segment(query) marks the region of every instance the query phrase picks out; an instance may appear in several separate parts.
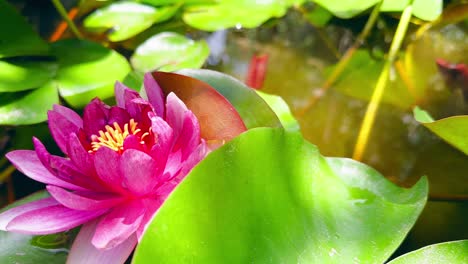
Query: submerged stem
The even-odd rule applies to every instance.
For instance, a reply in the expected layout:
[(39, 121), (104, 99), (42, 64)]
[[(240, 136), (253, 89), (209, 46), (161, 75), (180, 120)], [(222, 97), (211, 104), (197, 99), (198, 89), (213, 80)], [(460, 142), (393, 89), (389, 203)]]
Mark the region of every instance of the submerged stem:
[(54, 3), (55, 8), (61, 16), (66, 22), (75, 36), (80, 39), (82, 39), (83, 38), (81, 34), (74, 23), (70, 18), (67, 13), (64, 7), (60, 1), (61, 0), (52, 0), (53, 5)]
[(360, 161), (367, 146), (369, 136), (375, 120), (376, 114), (382, 98), (385, 87), (389, 77), (390, 70), (395, 60), (405, 35), (412, 15), (412, 2), (404, 9), (393, 40), (390, 48), (388, 57), (386, 61), (376, 84), (376, 87), (367, 108), (359, 133), (353, 155), (353, 159)]
[(320, 97), (315, 95), (323, 95), (336, 81), (346, 67), (350, 61), (352, 57), (357, 50), (364, 42), (371, 30), (374, 26), (380, 13), (380, 7), (383, 1), (380, 1), (373, 9), (371, 14), (365, 25), (363, 30), (358, 36), (352, 46), (348, 49), (346, 51), (341, 58), (334, 69), (329, 76), (317, 93), (311, 97), (304, 108), (297, 113), (298, 117), (304, 115), (315, 103)]

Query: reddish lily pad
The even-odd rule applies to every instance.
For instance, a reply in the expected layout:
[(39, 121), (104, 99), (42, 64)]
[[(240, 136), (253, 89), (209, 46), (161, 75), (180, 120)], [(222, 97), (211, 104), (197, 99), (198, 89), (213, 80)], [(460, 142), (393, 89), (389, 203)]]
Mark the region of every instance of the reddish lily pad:
[(246, 130), (246, 127), (240, 116), (232, 105), (222, 95), (209, 85), (199, 80), (186, 76), (173, 73), (158, 72), (151, 73), (166, 95), (173, 91), (178, 96), (197, 117), (200, 123), (201, 131), (201, 136), (209, 141), (216, 140), (214, 141), (230, 140)]

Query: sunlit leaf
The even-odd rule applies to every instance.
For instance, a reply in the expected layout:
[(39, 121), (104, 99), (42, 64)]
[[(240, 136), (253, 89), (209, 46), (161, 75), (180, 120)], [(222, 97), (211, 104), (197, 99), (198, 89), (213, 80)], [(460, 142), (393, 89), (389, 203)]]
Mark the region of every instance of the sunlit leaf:
[[(414, 0), (412, 4), (413, 10), (412, 12), (414, 16), (427, 21), (432, 21), (438, 18), (442, 12), (443, 8), (443, 0)], [(388, 12), (401, 12), (409, 4), (410, 0), (384, 0), (380, 9), (381, 11)]]
[(0, 125), (17, 125), (34, 124), (47, 120), (47, 110), (52, 109), (53, 104), (59, 104), (58, 96), (56, 88), (50, 82), (42, 87), (35, 90), (15, 93), (4, 93), (0, 94)]
[(4, 0), (0, 0), (0, 58), (27, 55), (39, 55), (46, 54), (48, 50), (48, 46), (46, 42), (41, 39), (38, 35), (26, 21), (24, 18), (20, 16), (14, 7), (13, 7)]
[(173, 91), (187, 106), (197, 117), (200, 124), (201, 132), (201, 137), (209, 141), (225, 141), (230, 140), (246, 130), (245, 124), (237, 112), (226, 98), (225, 98), (212, 87), (204, 82), (190, 77), (172, 73), (160, 72), (154, 72), (153, 76), (165, 94), (168, 94)]
[(200, 68), (203, 64), (209, 55), (209, 48), (205, 40), (195, 41), (173, 32), (164, 32), (156, 35), (143, 42), (135, 51), (131, 58), (131, 62), (134, 68), (142, 72), (157, 70), (162, 71), (173, 71), (185, 68)]
[[(60, 264), (65, 263), (69, 248), (74, 236), (74, 231), (48, 235), (42, 235), (38, 236), (0, 231), (0, 263), (13, 263), (32, 264), (41, 263)], [(15, 207), (25, 203), (48, 197), (50, 195), (45, 191), (40, 191), (15, 202), (2, 210)]]
[(293, 115), (289, 107), (285, 101), (279, 96), (265, 93), (260, 91), (256, 91), (262, 98), (268, 104), (278, 117), (281, 121), (282, 125), (286, 130), (293, 131), (300, 131), (300, 127), (298, 122)]
[(418, 250), (410, 252), (391, 261), (387, 264), (418, 264), (422, 263), (441, 264), (464, 264), (468, 263), (468, 240), (462, 240), (458, 241), (454, 241), (436, 244), (424, 247)]
[(299, 133), (288, 133), (281, 129), (262, 128), (250, 130), (212, 153), (197, 166), (168, 198), (153, 219), (135, 253), (133, 263), (137, 264), (153, 262), (176, 263), (314, 263), (383, 263), (399, 245), (415, 222), (425, 203), (427, 192), (427, 180), (423, 178), (409, 190), (397, 187), (374, 170), (365, 165), (349, 159), (333, 158), (324, 158), (313, 145), (303, 140)]
[(275, 17), (282, 17), (286, 12), (288, 8), (295, 4), (298, 4), (304, 1), (297, 1), (267, 0), (260, 1), (240, 0), (222, 0), (217, 2), (219, 4), (203, 5), (199, 5), (187, 8), (183, 16), (183, 20), (189, 25), (198, 29), (209, 31), (214, 31), (227, 28), (236, 27), (254, 28), (260, 25), (269, 19)]
[(417, 121), (422, 123), (426, 127), (441, 138), (450, 144), (463, 152), (468, 155), (468, 115), (453, 116), (435, 121), (427, 112), (423, 110), (418, 107), (414, 107), (414, 116)]
[(378, 3), (381, 0), (316, 0), (315, 2), (323, 7), (328, 10), (336, 16), (342, 18), (350, 18), (368, 9)]
[(39, 61), (26, 61), (14, 62), (0, 61), (0, 92), (14, 92), (36, 88), (42, 85), (54, 77), (56, 67), (55, 63)]
[(140, 0), (140, 2), (148, 4), (155, 6), (161, 6), (174, 4), (178, 4), (183, 3), (184, 5), (197, 4), (204, 4), (215, 3), (219, 1), (220, 0)]
[(182, 70), (177, 73), (195, 78), (207, 83), (214, 88), (228, 100), (234, 106), (244, 122), (247, 128), (264, 127), (281, 127), (281, 124), (276, 115), (268, 105), (255, 91), (236, 79), (228, 75), (219, 72), (208, 70)]
[(169, 6), (158, 8), (146, 5), (128, 1), (123, 1), (121, 2), (117, 2), (103, 8), (97, 10), (84, 20), (84, 26), (89, 30), (97, 32), (103, 32), (107, 30), (110, 30), (108, 37), (112, 42), (125, 40), (149, 28), (152, 24), (164, 21), (171, 18), (176, 12), (179, 6)]
[(59, 68), (54, 83), (58, 88), (61, 96), (70, 104), (75, 107), (82, 107), (95, 97), (99, 97), (105, 99), (113, 96), (114, 92), (114, 85), (117, 80), (123, 80), (130, 70), (130, 66), (125, 58), (115, 51), (104, 47), (96, 43), (71, 39), (56, 42), (52, 44), (52, 52), (58, 59)]

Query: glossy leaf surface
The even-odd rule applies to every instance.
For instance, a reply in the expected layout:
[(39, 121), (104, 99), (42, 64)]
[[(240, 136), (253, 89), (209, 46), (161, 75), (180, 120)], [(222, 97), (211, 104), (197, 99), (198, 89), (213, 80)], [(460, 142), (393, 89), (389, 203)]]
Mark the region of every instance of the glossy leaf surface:
[(42, 87), (35, 90), (15, 93), (0, 93), (0, 125), (22, 125), (38, 123), (47, 120), (47, 111), (52, 109), (53, 104), (58, 104), (59, 102), (57, 91), (53, 85), (47, 84)]
[(367, 263), (383, 263), (401, 243), (425, 204), (427, 192), (427, 180), (423, 178), (409, 190), (395, 186), (374, 170), (363, 164), (348, 159), (326, 158), (320, 155), (316, 147), (303, 140), (299, 133), (288, 133), (281, 129), (260, 128), (248, 131), (212, 153), (196, 167), (169, 197), (154, 218), (135, 253), (133, 263), (163, 262), (168, 263), (348, 263), (356, 262)]
[(98, 44), (93, 42), (71, 39), (52, 43), (52, 52), (58, 59), (59, 68), (55, 79), (53, 83), (59, 90), (61, 96), (70, 104), (75, 107), (81, 107), (87, 104), (93, 98), (98, 97), (105, 99), (113, 96), (115, 81), (122, 81), (130, 70), (130, 66), (125, 58), (114, 50), (108, 49)]
[(201, 69), (203, 70), (182, 70), (177, 73), (186, 75), (200, 80), (208, 84), (215, 89), (228, 100), (235, 108), (244, 122), (247, 128), (264, 127), (281, 127), (281, 123), (276, 115), (268, 105), (255, 91), (236, 79), (228, 75), (214, 71)]
[(169, 32), (164, 32), (153, 36), (141, 44), (135, 51), (131, 58), (131, 62), (134, 68), (142, 72), (152, 71), (156, 70), (163, 71), (173, 71), (188, 68), (199, 68), (202, 66), (209, 55), (209, 48), (205, 40), (195, 41), (177, 33)]
[(200, 5), (187, 8), (183, 17), (184, 21), (189, 25), (198, 29), (209, 31), (215, 31), (221, 29), (234, 27), (239, 28), (253, 28), (260, 25), (269, 19), (275, 17), (283, 17), (290, 6), (304, 1), (299, 1), (265, 0), (261, 1), (239, 0), (222, 0), (216, 4)]
[(150, 27), (153, 23), (161, 22), (171, 18), (174, 15), (178, 8), (177, 6), (174, 7), (170, 6), (158, 8), (138, 3), (127, 1), (122, 1), (111, 4), (103, 8), (97, 10), (85, 19), (84, 25), (89, 31), (104, 32), (109, 29), (108, 38), (112, 41), (122, 41), (134, 36)]
[[(412, 12), (414, 16), (427, 21), (432, 21), (436, 19), (441, 15), (443, 8), (443, 0), (414, 0), (412, 4), (413, 8)], [(380, 10), (385, 12), (388, 11), (397, 12), (401, 12), (409, 4), (410, 0), (384, 0), (380, 9)]]
[(16, 10), (16, 9), (4, 0), (0, 0), (0, 58), (7, 57), (30, 55), (40, 55), (47, 54), (48, 46), (46, 42), (42, 40), (39, 36), (20, 14)]
[(0, 92), (13, 92), (37, 88), (50, 80), (54, 76), (56, 69), (55, 64), (51, 62), (38, 62), (28, 61), (14, 62), (0, 61)]
[(426, 127), (441, 138), (450, 144), (463, 152), (468, 155), (468, 115), (453, 116), (435, 121), (426, 111), (422, 110), (417, 106), (414, 110), (414, 116), (417, 121), (422, 123)]
[(468, 240), (462, 240), (458, 241), (454, 241), (442, 243), (431, 245), (409, 253), (399, 257), (387, 263), (389, 264), (417, 264), (421, 263), (442, 264), (450, 263), (451, 264), (464, 264), (468, 263)]

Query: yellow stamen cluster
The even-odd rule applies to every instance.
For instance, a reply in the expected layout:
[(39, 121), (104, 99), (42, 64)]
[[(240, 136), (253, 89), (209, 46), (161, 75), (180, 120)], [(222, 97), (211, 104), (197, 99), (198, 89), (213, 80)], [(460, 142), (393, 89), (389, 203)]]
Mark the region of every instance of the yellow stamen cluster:
[[(142, 131), (136, 126), (139, 124), (132, 119), (128, 123), (124, 125), (123, 130), (116, 121), (113, 123), (113, 127), (108, 125), (105, 126), (106, 131), (99, 131), (99, 136), (93, 135), (91, 138), (93, 142), (91, 142), (91, 150), (88, 151), (91, 153), (96, 151), (102, 146), (104, 146), (119, 152), (123, 150), (123, 144), (126, 137), (130, 135), (138, 135)], [(145, 144), (144, 138), (149, 135), (149, 132), (144, 132), (140, 137), (140, 144)]]

